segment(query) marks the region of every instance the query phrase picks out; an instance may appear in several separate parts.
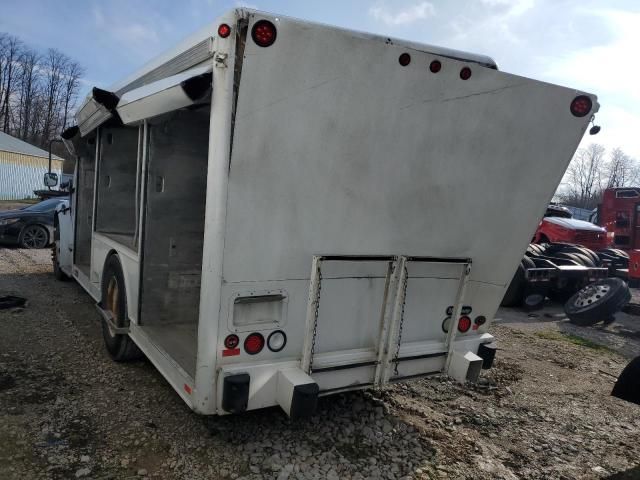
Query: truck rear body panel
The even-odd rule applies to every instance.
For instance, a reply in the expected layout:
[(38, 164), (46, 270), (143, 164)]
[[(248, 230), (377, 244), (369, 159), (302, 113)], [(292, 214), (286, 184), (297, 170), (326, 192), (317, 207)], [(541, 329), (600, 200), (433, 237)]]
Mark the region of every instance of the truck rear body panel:
[[(125, 277), (137, 299), (129, 302), (130, 334), (193, 409), (204, 414), (225, 413), (223, 403), (254, 408), (275, 405), (306, 381), (317, 383), (321, 394), (379, 385), (395, 380), (445, 371), (462, 372), (477, 359), (478, 346), (494, 339), (486, 331), (537, 223), (588, 125), (588, 117), (576, 118), (568, 107), (580, 92), (497, 71), (489, 58), (334, 28), (238, 8), (223, 17), (216, 24), (113, 88), (119, 96), (158, 80), (159, 71), (173, 76), (195, 66), (212, 77), (211, 93), (175, 115), (144, 121), (139, 131), (139, 214), (136, 218), (137, 251), (122, 249), (127, 258)], [(151, 285), (157, 294), (168, 264), (185, 257), (184, 245), (202, 245), (202, 274), (200, 284), (176, 271), (163, 288), (200, 288), (193, 367), (170, 367), (178, 356), (157, 346), (148, 323), (163, 315), (145, 313), (145, 298)], [(166, 223), (159, 223), (149, 238), (146, 223), (157, 211), (145, 204), (156, 198), (181, 198), (167, 177), (173, 155), (183, 178), (202, 175), (188, 131), (203, 127), (202, 108), (210, 108), (205, 211), (202, 223), (192, 222), (188, 230), (200, 240), (171, 236), (168, 244), (154, 245), (154, 239), (168, 236)], [(250, 34), (258, 20), (270, 20), (278, 31), (275, 43), (267, 48), (256, 45)], [(154, 100), (138, 91), (128, 95), (127, 116), (134, 126), (142, 117), (134, 102), (139, 100), (150, 111), (166, 113)], [(159, 142), (158, 132), (182, 115), (191, 120), (198, 111), (199, 121), (184, 129), (171, 129), (175, 142)], [(229, 38), (212, 38), (207, 61), (202, 46), (223, 21), (235, 30)], [(93, 246), (91, 281), (100, 283), (100, 262), (109, 251)], [(251, 356), (244, 342), (258, 332), (268, 345)], [(283, 349), (268, 348), (271, 335), (278, 330), (287, 336)], [(166, 97), (187, 104), (174, 77)], [(235, 384), (247, 399), (223, 396), (224, 384)], [(80, 119), (111, 114), (95, 107), (90, 101)], [(161, 270), (152, 285), (145, 274), (145, 262)], [(458, 321), (464, 314), (474, 326), (458, 333)], [(224, 345), (228, 335), (237, 335), (238, 348)], [(429, 64), (439, 60), (442, 70), (432, 74)], [(95, 245), (113, 245), (94, 233)], [(196, 52), (192, 64), (185, 64), (186, 52)], [(187, 255), (191, 271), (199, 255)], [(461, 70), (470, 68), (471, 76), (463, 80)], [(480, 325), (473, 321), (481, 316), (489, 321)], [(181, 145), (179, 154), (171, 151), (171, 145)], [(179, 212), (170, 201), (166, 209)]]

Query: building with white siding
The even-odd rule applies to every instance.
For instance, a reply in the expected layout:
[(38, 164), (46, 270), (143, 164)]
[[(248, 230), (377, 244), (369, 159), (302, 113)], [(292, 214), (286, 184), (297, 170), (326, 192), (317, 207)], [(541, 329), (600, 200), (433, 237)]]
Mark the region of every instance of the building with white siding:
[[(35, 197), (33, 191), (43, 189), (43, 176), (48, 170), (48, 152), (3, 132), (0, 132), (0, 200), (15, 200)], [(53, 154), (52, 159), (52, 171), (60, 176), (62, 172), (63, 159)]]

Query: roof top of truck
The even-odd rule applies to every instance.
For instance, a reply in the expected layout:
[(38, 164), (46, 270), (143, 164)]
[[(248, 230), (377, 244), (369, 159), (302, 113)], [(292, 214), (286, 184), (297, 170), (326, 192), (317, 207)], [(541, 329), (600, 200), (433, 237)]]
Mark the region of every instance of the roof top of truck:
[[(357, 38), (365, 38), (387, 44), (399, 45), (412, 50), (429, 53), (475, 63), (488, 68), (498, 69), (495, 62), (491, 57), (431, 45), (423, 44), (357, 31), (306, 21), (245, 8), (237, 8), (230, 11), (214, 22), (202, 28), (186, 38), (170, 49), (150, 61), (130, 75), (110, 86), (107, 91), (120, 96), (126, 92), (174, 74), (179, 73), (203, 62), (212, 56), (212, 40), (217, 34), (217, 28), (222, 21), (233, 18), (265, 17), (277, 21), (288, 20), (323, 28), (348, 32)], [(80, 112), (93, 97), (95, 93), (91, 92), (77, 111)]]

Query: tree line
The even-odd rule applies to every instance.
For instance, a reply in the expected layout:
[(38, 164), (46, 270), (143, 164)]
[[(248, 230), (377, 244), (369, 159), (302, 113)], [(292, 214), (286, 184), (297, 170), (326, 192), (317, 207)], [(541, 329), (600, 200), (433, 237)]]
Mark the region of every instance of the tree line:
[(587, 147), (578, 149), (568, 168), (557, 192), (555, 198), (567, 205), (589, 209), (594, 209), (601, 200), (604, 190), (608, 188), (621, 187), (640, 186), (640, 163), (628, 155), (620, 148), (614, 148), (609, 152), (601, 145), (593, 143)]
[(30, 47), (15, 36), (0, 32), (0, 130), (47, 150), (49, 140), (58, 137), (61, 132), (73, 122), (73, 115), (77, 102), (81, 79), (85, 72), (81, 65), (57, 49), (49, 49), (45, 52), (39, 52)]

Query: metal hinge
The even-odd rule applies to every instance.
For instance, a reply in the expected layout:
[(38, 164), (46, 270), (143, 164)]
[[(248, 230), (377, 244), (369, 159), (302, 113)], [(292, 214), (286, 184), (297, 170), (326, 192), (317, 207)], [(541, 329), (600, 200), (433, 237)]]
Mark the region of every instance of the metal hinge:
[(228, 57), (228, 54), (219, 52), (214, 53), (214, 63), (216, 68), (226, 68), (227, 66), (226, 61)]

